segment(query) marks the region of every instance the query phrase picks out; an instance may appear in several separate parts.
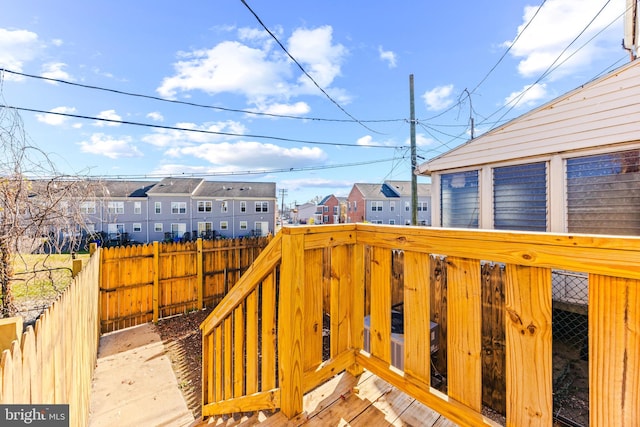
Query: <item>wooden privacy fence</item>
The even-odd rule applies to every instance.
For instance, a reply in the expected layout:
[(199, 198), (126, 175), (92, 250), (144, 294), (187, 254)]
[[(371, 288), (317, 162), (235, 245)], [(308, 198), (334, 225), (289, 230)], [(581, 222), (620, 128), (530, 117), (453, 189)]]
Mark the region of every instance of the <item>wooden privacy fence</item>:
[(165, 243), (107, 248), (102, 249), (100, 290), (101, 312), (101, 329), (103, 333), (141, 324), (217, 304), (255, 259), (271, 238), (266, 237), (235, 239), (203, 240), (181, 243)]
[(69, 404), (70, 426), (84, 426), (88, 425), (91, 385), (93, 372), (97, 357), (99, 335), (98, 298), (99, 265), (99, 252), (93, 254), (88, 262), (63, 293), (36, 321), (35, 328), (29, 326), (22, 333), (22, 321), (16, 318), (14, 325), (7, 325), (8, 320), (4, 320), (6, 328), (12, 328), (16, 339), (12, 341), (9, 348), (3, 350), (0, 362), (1, 379), (0, 404)]
[[(497, 425), (482, 414), (486, 382), (500, 383), (506, 400), (506, 426), (549, 426), (553, 425), (552, 342), (552, 273), (555, 269), (589, 273), (588, 329), (590, 426), (635, 425), (640, 414), (640, 238), (443, 229), (355, 224), (330, 226), (284, 228), (201, 325), (203, 344), (203, 416), (278, 408), (289, 418), (303, 412), (303, 395), (345, 368), (356, 375), (365, 368), (460, 425)], [(402, 251), (404, 322), (402, 371), (392, 367), (391, 313), (394, 299), (392, 287), (400, 279), (392, 261), (397, 251)], [(445, 321), (447, 389), (439, 392), (431, 384), (430, 318)], [(483, 373), (486, 364), (495, 363), (483, 357), (483, 335), (504, 335), (504, 379), (487, 378)], [(330, 313), (328, 352), (323, 331), (324, 312)], [(487, 317), (501, 324), (500, 332), (485, 331)], [(365, 309), (368, 313), (369, 352), (364, 350)], [(446, 307), (446, 313), (432, 311), (431, 307)], [(446, 299), (446, 305), (433, 305), (437, 299)]]

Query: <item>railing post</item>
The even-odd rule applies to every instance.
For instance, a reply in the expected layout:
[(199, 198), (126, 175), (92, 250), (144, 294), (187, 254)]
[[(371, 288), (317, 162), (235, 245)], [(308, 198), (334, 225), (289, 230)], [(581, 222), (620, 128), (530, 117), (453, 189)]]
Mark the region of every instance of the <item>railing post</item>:
[(154, 240), (153, 245), (153, 290), (152, 294), (153, 312), (153, 322), (156, 323), (158, 322), (159, 314), (159, 242)]
[[(365, 278), (364, 271), (365, 267), (364, 262), (364, 246), (361, 244), (356, 244), (353, 249), (352, 276), (350, 299), (347, 304), (350, 304), (351, 346), (356, 352), (363, 348), (364, 332), (364, 300)], [(346, 370), (355, 377), (363, 373), (363, 369), (357, 362)]]
[(282, 257), (281, 270), (278, 333), (279, 373), (279, 379), (281, 394), (281, 412), (290, 419), (303, 411), (303, 391), (302, 382), (303, 368), (302, 364), (303, 344), (302, 330), (303, 326), (304, 258), (304, 234), (292, 235), (288, 232), (282, 236)]
[(203, 250), (203, 243), (202, 238), (198, 238), (196, 242), (197, 244), (196, 264), (197, 270), (197, 287), (198, 285), (197, 294), (197, 300), (198, 308), (200, 309), (204, 308), (203, 298), (204, 296), (204, 290), (205, 282), (204, 284), (203, 263), (203, 259), (204, 255)]
[(74, 278), (79, 274), (82, 269), (82, 260), (80, 259), (74, 259), (72, 262), (72, 277)]

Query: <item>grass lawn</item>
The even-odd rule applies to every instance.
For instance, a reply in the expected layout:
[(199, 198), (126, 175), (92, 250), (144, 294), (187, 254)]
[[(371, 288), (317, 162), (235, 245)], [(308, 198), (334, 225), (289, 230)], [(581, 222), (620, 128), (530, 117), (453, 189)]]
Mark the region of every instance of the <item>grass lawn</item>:
[[(51, 255), (41, 254), (21, 254), (15, 256), (13, 261), (14, 275), (12, 283), (12, 289), (14, 300), (18, 303), (34, 299), (43, 299), (48, 300), (53, 299), (70, 284), (72, 280), (71, 273), (73, 261), (71, 254), (55, 254)], [(75, 254), (76, 259), (82, 259), (84, 264), (89, 258), (89, 254)]]

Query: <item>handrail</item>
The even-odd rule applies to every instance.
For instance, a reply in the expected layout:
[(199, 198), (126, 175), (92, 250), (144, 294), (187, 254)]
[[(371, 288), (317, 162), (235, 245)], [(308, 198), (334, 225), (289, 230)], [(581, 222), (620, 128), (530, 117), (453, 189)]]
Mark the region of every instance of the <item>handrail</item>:
[[(552, 332), (552, 271), (558, 269), (589, 273), (589, 300), (590, 414), (593, 425), (620, 425), (623, 419), (640, 419), (640, 409), (634, 405), (640, 398), (640, 351), (640, 238), (608, 236), (446, 229), (358, 224), (284, 228), (201, 326), (203, 334), (203, 415), (279, 408), (289, 418), (302, 411), (302, 395), (345, 368), (356, 375), (365, 368), (460, 425), (496, 425), (482, 414), (482, 263), (502, 264), (504, 305), (506, 416), (508, 425), (549, 425), (553, 424), (551, 354)], [(443, 335), (448, 369), (446, 395), (431, 386), (429, 327), (431, 316), (430, 302), (436, 293), (446, 293), (447, 325)], [(393, 252), (402, 251), (404, 322), (403, 371), (391, 366), (391, 297)], [(329, 314), (330, 352), (323, 358), (322, 325), (324, 314)], [(368, 317), (368, 352), (363, 347), (365, 309)]]

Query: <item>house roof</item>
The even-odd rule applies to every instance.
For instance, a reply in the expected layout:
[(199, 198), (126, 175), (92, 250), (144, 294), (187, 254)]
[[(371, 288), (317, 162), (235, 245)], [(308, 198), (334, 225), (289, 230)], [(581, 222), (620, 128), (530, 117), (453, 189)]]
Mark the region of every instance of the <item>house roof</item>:
[(640, 134), (640, 121), (637, 116), (640, 109), (640, 58), (557, 98), (483, 135), (418, 166), (419, 174), (428, 175), (436, 171), (475, 166), (521, 158), (549, 155), (553, 153), (579, 150), (614, 144), (637, 141)]
[(150, 189), (147, 193), (149, 195), (190, 195), (194, 193), (200, 184), (202, 184), (204, 180), (201, 178), (184, 178), (168, 177), (163, 179)]
[(383, 199), (386, 197), (381, 193), (382, 184), (357, 183), (353, 185), (359, 190), (362, 195), (364, 199)]
[(234, 198), (274, 198), (276, 193), (276, 184), (272, 182), (237, 182), (215, 181), (204, 181), (193, 194), (194, 197)]
[[(362, 194), (364, 199), (372, 200), (380, 200), (388, 198), (411, 197), (411, 181), (385, 181), (384, 184), (375, 184), (357, 183), (353, 185), (359, 189)], [(418, 196), (423, 197), (430, 196), (431, 192), (431, 184), (418, 184)]]
[(101, 183), (104, 190), (104, 197), (113, 197), (117, 198), (122, 197), (146, 197), (146, 193), (158, 182), (155, 181), (104, 181)]

